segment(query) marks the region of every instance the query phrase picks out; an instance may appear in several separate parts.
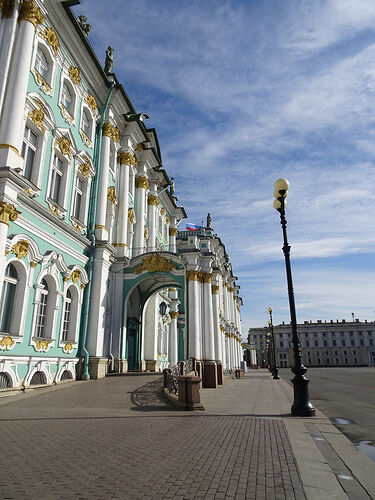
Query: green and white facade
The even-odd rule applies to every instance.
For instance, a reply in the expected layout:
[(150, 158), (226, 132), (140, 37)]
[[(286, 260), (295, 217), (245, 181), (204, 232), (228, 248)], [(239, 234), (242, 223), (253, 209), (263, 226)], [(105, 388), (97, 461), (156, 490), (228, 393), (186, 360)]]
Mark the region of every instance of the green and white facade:
[(238, 368), (242, 359), (241, 346), (239, 289), (223, 244), (209, 226), (195, 233), (178, 230), (178, 224), (187, 214), (178, 204), (170, 180), (163, 166), (156, 131), (145, 126), (146, 115), (137, 113), (114, 73), (105, 73), (90, 46), (84, 27), (75, 18), (69, 6), (79, 2), (55, 0), (1, 1), (0, 38), (1, 42), (0, 69), (0, 281), (3, 285), (0, 315), (0, 386), (21, 387), (38, 384), (49, 384), (76, 378), (102, 377), (111, 371), (145, 370), (158, 371), (190, 357), (196, 357), (205, 386), (215, 387), (221, 383), (223, 370)]

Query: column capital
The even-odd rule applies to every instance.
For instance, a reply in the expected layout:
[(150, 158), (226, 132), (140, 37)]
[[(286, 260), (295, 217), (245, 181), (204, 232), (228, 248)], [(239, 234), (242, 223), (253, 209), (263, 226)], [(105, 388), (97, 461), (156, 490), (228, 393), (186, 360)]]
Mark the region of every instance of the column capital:
[(172, 236), (177, 236), (178, 232), (178, 228), (176, 227), (171, 227), (169, 230), (169, 235)]
[(150, 194), (148, 197), (148, 205), (151, 205), (158, 206), (160, 202), (158, 196), (155, 194)]
[(170, 315), (172, 319), (177, 319), (179, 316), (179, 312), (177, 311), (170, 311)]
[(217, 285), (212, 285), (211, 290), (212, 290), (212, 294), (213, 294), (217, 295), (219, 292), (219, 286)]
[(143, 176), (138, 176), (140, 177), (136, 177), (136, 188), (140, 188), (147, 189), (149, 188), (149, 182), (148, 178)]
[(119, 155), (119, 160), (121, 167), (122, 165), (135, 166), (137, 169), (138, 165), (138, 161), (135, 155), (130, 152), (120, 152)]
[(0, 9), (1, 17), (3, 18), (7, 18), (9, 19), (13, 17), (13, 15), (15, 4), (15, 0), (3, 0), (0, 4)]
[(27, 0), (22, 3), (18, 20), (19, 22), (24, 21), (28, 21), (34, 25), (34, 28), (36, 28), (38, 24), (42, 24), (45, 18), (40, 9), (33, 0)]
[(14, 222), (18, 217), (21, 212), (17, 210), (16, 209), (13, 204), (8, 203), (3, 201), (0, 201), (0, 222), (9, 226), (9, 221), (10, 221)]
[(102, 131), (102, 135), (110, 138), (114, 140), (114, 142), (120, 142), (120, 132), (118, 128), (114, 126), (109, 122), (105, 122), (103, 125)]

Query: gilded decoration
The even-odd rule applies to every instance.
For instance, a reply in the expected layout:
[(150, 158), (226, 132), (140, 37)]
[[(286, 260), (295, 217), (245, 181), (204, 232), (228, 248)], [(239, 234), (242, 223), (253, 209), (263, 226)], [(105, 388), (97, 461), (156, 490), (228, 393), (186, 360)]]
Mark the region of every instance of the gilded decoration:
[(149, 182), (147, 178), (142, 176), (138, 177), (136, 177), (136, 188), (140, 188), (147, 189), (149, 188)]
[(165, 209), (163, 208), (161, 208), (160, 213), (162, 216), (165, 214)]
[(170, 218), (168, 217), (166, 217), (166, 224), (169, 224), (170, 222)]
[(169, 235), (172, 236), (176, 236), (178, 233), (178, 229), (175, 227), (171, 227), (169, 230)]
[(187, 281), (197, 281), (201, 283), (210, 283), (212, 280), (212, 275), (211, 273), (207, 273), (195, 270), (190, 270), (186, 272), (186, 277)]
[(72, 145), (70, 140), (67, 138), (63, 136), (57, 139), (56, 138), (56, 143), (59, 147), (60, 150), (62, 154), (68, 156), (70, 160), (71, 158), (71, 154), (70, 150), (71, 146)]
[(87, 284), (82, 283), (80, 286), (81, 289), (85, 289), (86, 285)]
[(128, 219), (130, 223), (131, 224), (135, 223), (134, 222), (135, 217), (133, 208), (129, 208), (128, 211)]
[(80, 165), (78, 169), (87, 180), (89, 176), (90, 166), (88, 159), (86, 158), (84, 163)]
[(119, 155), (120, 166), (121, 165), (125, 165), (138, 167), (138, 161), (135, 156), (135, 155), (128, 152), (121, 152)]
[(66, 354), (70, 354), (73, 350), (73, 344), (71, 342), (67, 342), (63, 347), (63, 349), (62, 347), (64, 353)]
[(7, 351), (11, 349), (14, 346), (15, 342), (11, 336), (9, 335), (4, 337), (0, 340), (0, 349), (3, 351)]
[(33, 261), (30, 262), (30, 267), (33, 268), (35, 268), (37, 266), (37, 262)]
[(177, 319), (179, 316), (179, 312), (177, 311), (170, 311), (170, 315), (172, 319)]
[(28, 1), (24, 1), (21, 7), (18, 19), (19, 22), (24, 21), (28, 21), (33, 24), (36, 29), (37, 24), (42, 24), (45, 19), (39, 8), (38, 8), (33, 0)]
[(0, 3), (0, 8), (1, 16), (4, 18), (8, 18), (8, 19), (13, 17), (13, 13), (15, 4), (15, 0), (1, 0)]
[(71, 125), (73, 124), (74, 118), (70, 115), (62, 103), (61, 105), (60, 103), (60, 107), (62, 115), (67, 122), (68, 123)]
[(159, 205), (159, 200), (157, 195), (152, 194), (148, 196), (148, 205), (152, 205), (157, 206)]
[(95, 97), (91, 94), (89, 94), (85, 99), (85, 101), (94, 113), (96, 111), (97, 107), (97, 103)]
[(44, 134), (45, 132), (45, 128), (43, 124), (43, 123), (45, 116), (43, 105), (39, 100), (36, 100), (36, 102), (39, 107), (38, 109), (34, 109), (34, 110), (28, 113), (28, 117), (33, 121)]
[(84, 143), (90, 148), (92, 148), (92, 142), (89, 138), (84, 132), (81, 128), (79, 131), (79, 132)]
[(212, 294), (218, 294), (219, 292), (219, 286), (216, 285), (212, 285)]
[(234, 290), (232, 287), (228, 287), (228, 292), (232, 293)]
[(113, 139), (115, 143), (116, 142), (120, 142), (120, 132), (118, 128), (114, 126), (109, 122), (105, 122), (103, 126), (102, 133), (103, 136), (106, 136)]
[(41, 36), (45, 39), (52, 49), (54, 53), (55, 57), (57, 57), (58, 50), (60, 46), (60, 44), (58, 36), (56, 32), (51, 28), (46, 28), (44, 32), (41, 33)]
[(79, 280), (81, 275), (81, 271), (78, 269), (77, 269), (71, 273), (70, 277), (74, 284)]
[(3, 223), (9, 225), (9, 221), (14, 222), (18, 217), (21, 212), (15, 209), (14, 205), (11, 204), (3, 201), (0, 201), (0, 223)]
[(36, 81), (38, 85), (42, 88), (43, 92), (47, 94), (48, 95), (50, 95), (52, 91), (50, 86), (43, 78), (37, 70), (33, 69), (32, 71)]
[(81, 82), (80, 70), (78, 67), (70, 66), (69, 70), (68, 71), (70, 77), (74, 84), (79, 85)]
[(155, 253), (143, 260), (141, 264), (137, 265), (134, 270), (134, 274), (141, 274), (144, 270), (151, 273), (159, 271), (170, 272), (177, 267), (173, 264), (172, 259), (167, 259)]
[(136, 151), (140, 151), (139, 152), (143, 151), (143, 143), (141, 142), (139, 143), (138, 143), (136, 147)]
[(148, 237), (148, 230), (147, 226), (144, 226), (144, 238), (147, 239)]
[(199, 272), (196, 270), (188, 270), (186, 273), (186, 277), (187, 281), (199, 281)]
[(108, 199), (111, 203), (113, 205), (115, 204), (116, 200), (115, 186), (110, 186), (107, 191), (107, 197)]
[(34, 347), (37, 352), (47, 352), (49, 349), (52, 341), (43, 339), (34, 339)]
[(29, 242), (26, 240), (22, 240), (18, 242), (12, 247), (12, 252), (16, 255), (19, 260), (22, 258), (26, 257), (28, 254), (29, 246)]

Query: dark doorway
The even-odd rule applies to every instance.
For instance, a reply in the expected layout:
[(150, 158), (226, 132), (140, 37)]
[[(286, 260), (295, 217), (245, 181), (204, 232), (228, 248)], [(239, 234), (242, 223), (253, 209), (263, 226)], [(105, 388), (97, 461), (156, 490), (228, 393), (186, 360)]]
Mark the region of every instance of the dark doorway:
[(139, 357), (140, 353), (139, 336), (139, 322), (134, 318), (129, 318), (127, 324), (127, 352), (128, 370), (139, 370)]

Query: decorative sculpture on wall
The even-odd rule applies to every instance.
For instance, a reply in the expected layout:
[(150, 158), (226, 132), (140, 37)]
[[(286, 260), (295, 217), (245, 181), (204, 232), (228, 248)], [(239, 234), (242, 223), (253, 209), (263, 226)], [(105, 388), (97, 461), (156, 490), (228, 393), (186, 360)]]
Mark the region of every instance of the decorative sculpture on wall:
[(77, 21), (82, 31), (86, 37), (91, 30), (91, 25), (87, 23), (87, 17), (82, 15), (78, 17)]
[(106, 51), (106, 55), (104, 71), (107, 75), (111, 73), (113, 68), (114, 61), (113, 59), (113, 55), (114, 49), (110, 46), (109, 46)]
[(136, 266), (134, 270), (134, 274), (140, 274), (145, 271), (152, 273), (157, 271), (162, 272), (162, 271), (169, 272), (176, 268), (171, 259), (167, 259), (163, 257), (158, 254), (153, 254), (142, 261), (142, 263)]

